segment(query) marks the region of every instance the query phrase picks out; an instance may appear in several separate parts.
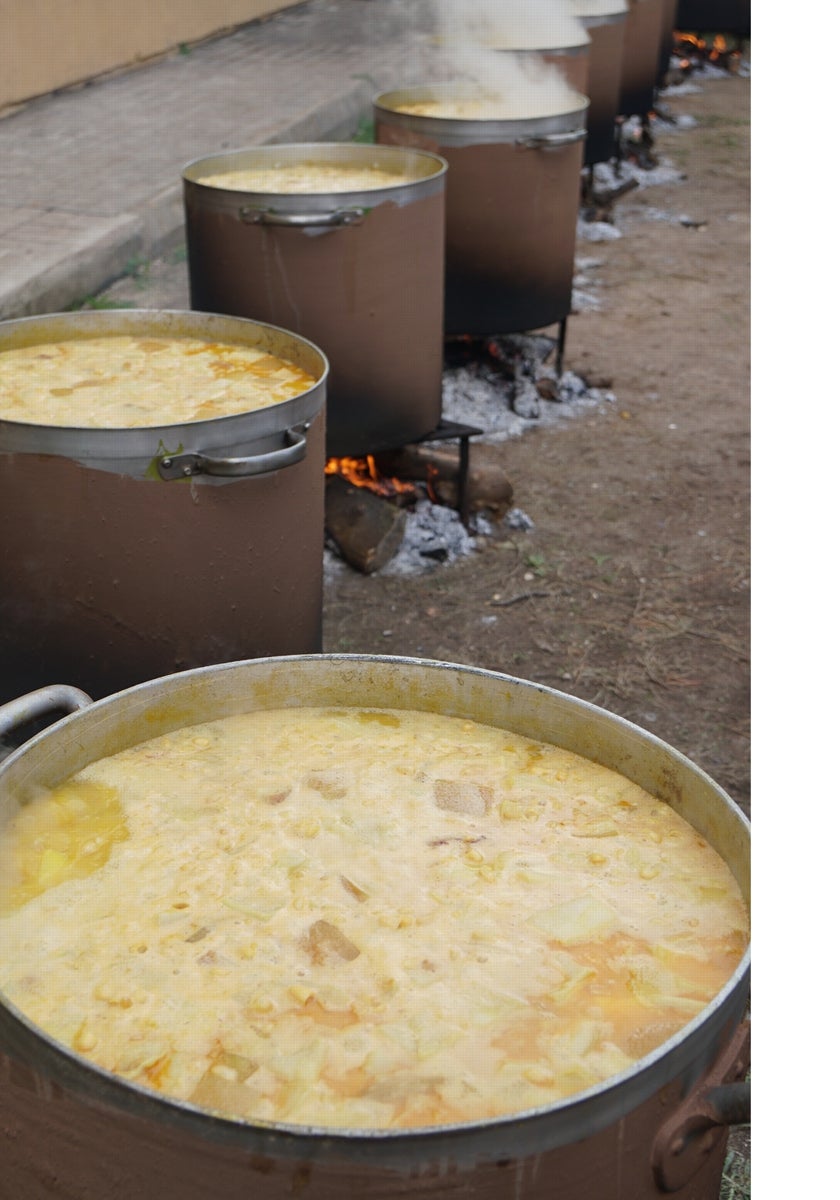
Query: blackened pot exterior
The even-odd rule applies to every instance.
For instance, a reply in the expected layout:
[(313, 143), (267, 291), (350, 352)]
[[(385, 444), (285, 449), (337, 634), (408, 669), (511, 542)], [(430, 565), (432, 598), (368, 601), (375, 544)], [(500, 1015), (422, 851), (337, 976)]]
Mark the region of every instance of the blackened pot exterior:
[[(442, 361), (445, 161), (412, 149), (324, 143), (246, 148), (204, 158), (188, 165), (183, 173), (191, 305), (205, 311), (223, 312), (276, 324), (315, 341), (329, 357), (331, 374), (327, 410), (326, 454), (330, 456), (357, 455), (398, 447), (437, 428), (442, 407)], [(240, 169), (263, 169), (300, 163), (380, 168), (405, 173), (408, 180), (363, 192), (290, 194), (241, 192), (202, 183), (202, 177)]]
[[(558, 1104), (491, 1121), (404, 1131), (359, 1131), (258, 1124), (218, 1117), (104, 1073), (43, 1035), (0, 999), (0, 1145), (4, 1183), (15, 1200), (71, 1200), (228, 1200), (232, 1196), (269, 1200), (292, 1194), (319, 1200), (472, 1197), (485, 1200), (660, 1200), (665, 1193), (683, 1200), (718, 1200), (726, 1139), (719, 1123), (690, 1136), (709, 1090), (744, 1077), (748, 1061), (745, 1013), (749, 967), (747, 955), (724, 989), (683, 1030), (624, 1073)], [(485, 722), (565, 747), (621, 772), (670, 804), (706, 838), (730, 866), (746, 899), (749, 895), (749, 829), (742, 815), (707, 775), (662, 741), (601, 709), (545, 687), (474, 668), (411, 659), (314, 655), (229, 664), (157, 680), (107, 699), (60, 722), (11, 756), (0, 769), (0, 817), (35, 792), (109, 753), (193, 722), (283, 705), (357, 705), (422, 709)]]
[[(58, 314), (0, 324), (0, 350), (66, 338), (118, 334), (188, 336), (246, 344), (296, 360), (318, 383), (303, 395), (257, 412), (177, 425), (125, 430), (39, 426), (0, 420), (0, 509), (3, 513), (0, 607), (0, 655), (3, 698), (68, 677), (96, 697), (172, 671), (264, 654), (311, 653), (321, 650), (324, 495), (323, 480), (326, 358), (312, 343), (269, 325), (208, 314), (129, 310)], [(224, 478), (200, 474), (164, 482), (158, 469), (166, 451), (182, 450), (247, 460), (283, 449), (289, 428), (303, 431), (305, 453), (290, 465), (253, 475)]]
[(660, 34), (660, 47), (657, 74), (657, 88), (665, 88), (671, 57), (674, 51), (674, 36), (677, 24), (677, 13), (679, 0), (663, 0), (662, 11), (662, 24)]
[(676, 26), (679, 30), (703, 33), (727, 33), (740, 38), (749, 38), (751, 34), (751, 0), (679, 0), (677, 9)]
[(608, 161), (616, 156), (616, 121), (620, 113), (621, 78), (624, 43), (624, 31), (627, 15), (627, 0), (614, 0), (610, 3), (591, 4), (586, 0), (580, 0), (579, 6), (575, 8), (591, 38), (589, 57), (589, 107), (584, 162), (586, 166)]
[(445, 331), (449, 335), (483, 335), (532, 330), (563, 319), (570, 313), (575, 241), (587, 99), (578, 93), (569, 112), (543, 117), (501, 119), (454, 119), (424, 116), (398, 111), (400, 105), (469, 95), (469, 85), (435, 84), (402, 89), (379, 95), (374, 102), (376, 140), (381, 143), (420, 146), (445, 156), (449, 165), (446, 210)]
[(655, 97), (662, 36), (664, 0), (629, 0), (630, 6), (624, 26), (624, 32), (619, 103), (619, 111), (622, 116), (647, 115), (653, 107)]

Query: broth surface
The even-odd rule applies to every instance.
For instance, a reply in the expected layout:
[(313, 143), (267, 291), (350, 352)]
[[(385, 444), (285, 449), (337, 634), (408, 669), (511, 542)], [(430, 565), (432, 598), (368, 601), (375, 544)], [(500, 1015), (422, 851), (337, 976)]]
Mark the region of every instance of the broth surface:
[(746, 947), (748, 922), (743, 900), (727, 865), (674, 810), (625, 778), (569, 752), (470, 721), (402, 710), (288, 708), (210, 721), (141, 744), (88, 767), (59, 788), (18, 809), (0, 839), (0, 990), (39, 1026), (101, 1067), (174, 1098), (250, 1120), (358, 1128), (416, 1127), (492, 1117), (559, 1100), (625, 1069), (695, 1017), (731, 977)]
[(313, 386), (317, 380), (293, 363), (259, 349), (189, 337), (115, 335), (54, 341), (0, 352), (0, 418), (39, 425), (108, 428), (147, 427), (210, 419), (263, 408), (299, 395)]
[(283, 194), (353, 192), (400, 186), (416, 181), (417, 177), (407, 172), (396, 172), (373, 166), (348, 165), (324, 163), (300, 163), (295, 165), (232, 170), (204, 176), (198, 181), (202, 184), (224, 189)]
[(559, 93), (554, 101), (540, 95), (529, 97), (527, 93), (513, 102), (507, 97), (487, 93), (459, 98), (445, 98), (408, 101), (392, 105), (392, 111), (413, 115), (444, 119), (481, 120), (522, 120), (561, 115), (578, 110), (581, 100), (575, 93), (570, 98), (564, 91)]

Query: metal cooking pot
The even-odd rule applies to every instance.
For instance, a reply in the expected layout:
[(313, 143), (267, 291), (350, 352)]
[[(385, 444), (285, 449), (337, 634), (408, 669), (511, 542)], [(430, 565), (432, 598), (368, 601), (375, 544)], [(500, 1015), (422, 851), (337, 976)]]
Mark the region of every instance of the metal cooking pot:
[(637, 115), (646, 116), (654, 106), (662, 36), (664, 0), (630, 0), (630, 6), (624, 26), (624, 34), (620, 81), (619, 112), (624, 116)]
[(576, 227), (580, 193), (580, 172), (588, 99), (577, 93), (569, 110), (545, 116), (496, 119), (445, 118), (400, 112), (399, 105), (473, 97), (477, 86), (463, 83), (441, 83), (405, 88), (380, 94), (374, 102), (376, 140), (381, 143), (419, 146), (443, 154), (449, 163), (446, 214), (445, 332), (452, 335), (471, 334), (480, 335), (532, 330), (564, 319), (570, 313)]
[(703, 33), (727, 33), (740, 38), (749, 38), (751, 34), (751, 0), (679, 0), (676, 19), (676, 28), (682, 31), (693, 31)]
[[(300, 1194), (312, 1200), (413, 1197), (550, 1200), (654, 1200), (668, 1193), (684, 1200), (718, 1200), (728, 1123), (746, 1120), (742, 1080), (748, 1064), (747, 1027), (742, 1023), (747, 999), (749, 960), (747, 956), (712, 1002), (681, 1031), (622, 1074), (562, 1102), (483, 1122), (404, 1130), (342, 1130), (255, 1123), (213, 1115), (105, 1073), (45, 1035), (0, 997), (0, 1144), (4, 1183), (16, 1200), (46, 1200), (58, 1194), (100, 1200), (228, 1200), (232, 1195), (261, 1200)], [(743, 815), (712, 780), (677, 751), (623, 719), (553, 689), (476, 668), (404, 658), (314, 655), (225, 664), (154, 680), (75, 712), (22, 747), (0, 767), (0, 812), (10, 813), (18, 803), (105, 755), (190, 723), (285, 705), (365, 705), (426, 710), (483, 722), (568, 748), (620, 772), (668, 803), (706, 838), (729, 865), (746, 899), (749, 895), (749, 829)], [(22, 719), (33, 704), (64, 703), (61, 688), (44, 700), (25, 700), (6, 721)], [(66, 707), (76, 709), (85, 699), (70, 688)]]
[(58, 314), (0, 322), (0, 351), (59, 340), (113, 335), (188, 336), (246, 345), (293, 361), (315, 377), (315, 385), (297, 397), (251, 412), (173, 425), (123, 429), (61, 427), (0, 420), (0, 510), (3, 514), (0, 578), (0, 699), (63, 677), (73, 679), (93, 695), (102, 695), (174, 670), (267, 653), (309, 653), (321, 649), (324, 426), (327, 360), (316, 346), (292, 333), (252, 321), (195, 312), (118, 310)]
[[(193, 307), (268, 321), (313, 339), (329, 357), (331, 369), (327, 414), (326, 453), (331, 456), (360, 455), (397, 447), (433, 431), (441, 417), (445, 161), (418, 150), (347, 143), (312, 143), (244, 148), (195, 160), (182, 171), (191, 301)], [(292, 194), (242, 192), (204, 183), (203, 178), (225, 172), (302, 165), (375, 167), (395, 173), (395, 186), (348, 192)]]
[(612, 159), (616, 154), (616, 120), (620, 113), (620, 93), (625, 24), (628, 10), (628, 0), (574, 0), (573, 10), (581, 19), (589, 34), (591, 41), (589, 57), (589, 90), (590, 106), (587, 124), (587, 135), (583, 165), (589, 166)]

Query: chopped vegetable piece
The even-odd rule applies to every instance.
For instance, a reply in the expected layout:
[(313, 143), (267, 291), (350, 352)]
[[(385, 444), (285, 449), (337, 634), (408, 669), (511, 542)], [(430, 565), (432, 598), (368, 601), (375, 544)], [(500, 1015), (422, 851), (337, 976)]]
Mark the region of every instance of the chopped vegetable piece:
[(342, 874), (340, 877), (341, 882), (344, 888), (359, 901), (363, 902), (369, 899), (369, 893), (356, 884), (346, 876)]
[(572, 945), (596, 940), (607, 936), (619, 928), (620, 921), (617, 912), (608, 904), (596, 896), (588, 894), (561, 903), (536, 913), (529, 919), (529, 923), (546, 933), (553, 939), (568, 945)]

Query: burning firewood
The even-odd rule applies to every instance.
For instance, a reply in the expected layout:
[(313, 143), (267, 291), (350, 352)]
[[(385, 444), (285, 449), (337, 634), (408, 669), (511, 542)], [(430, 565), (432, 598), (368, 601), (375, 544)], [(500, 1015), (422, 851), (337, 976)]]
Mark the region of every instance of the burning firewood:
[(355, 486), (336, 475), (326, 479), (325, 494), (325, 530), (346, 562), (364, 574), (370, 574), (378, 570), (396, 554), (403, 540), (406, 522), (406, 512), (374, 492)]
[[(460, 459), (456, 452), (432, 448), (423, 444), (407, 446), (401, 449), (378, 456), (378, 461), (383, 472), (407, 479), (425, 482), (434, 500), (459, 509), (461, 500), (459, 483)], [(503, 516), (513, 504), (513, 486), (503, 470), (492, 464), (477, 466), (470, 464), (466, 479), (467, 506), (470, 512), (488, 511), (498, 517)]]

